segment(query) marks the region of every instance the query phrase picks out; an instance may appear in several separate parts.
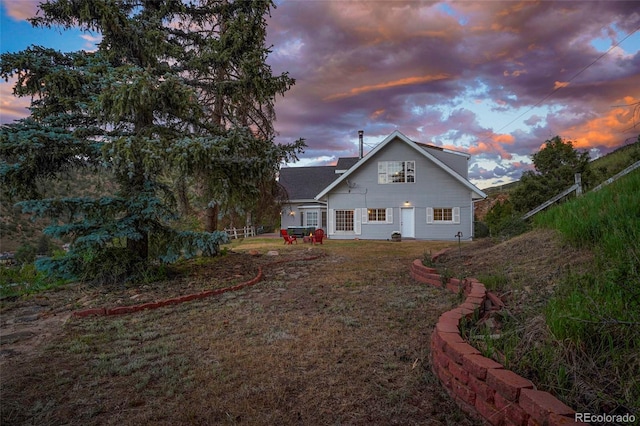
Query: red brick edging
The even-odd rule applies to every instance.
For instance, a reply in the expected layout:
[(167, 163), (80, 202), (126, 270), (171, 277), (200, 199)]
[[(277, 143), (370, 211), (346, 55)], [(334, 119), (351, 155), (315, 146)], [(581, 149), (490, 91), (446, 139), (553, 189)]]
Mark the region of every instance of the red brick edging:
[(581, 424), (585, 423), (575, 421), (575, 411), (547, 392), (537, 390), (532, 382), (506, 369), (501, 364), (481, 355), (478, 350), (464, 341), (459, 330), (460, 320), (483, 314), (488, 297), (485, 285), (472, 278), (461, 280), (453, 278), (444, 281), (434, 268), (425, 267), (420, 260), (415, 260), (410, 267), (411, 277), (420, 282), (447, 289), (455, 293), (463, 293), (466, 297), (461, 305), (441, 315), (431, 336), (431, 349), (432, 369), (449, 395), (453, 398), (459, 407), (473, 417), (481, 419), (490, 424), (504, 426), (515, 425), (520, 426)]
[[(73, 316), (78, 317), (98, 316), (127, 314), (149, 309), (155, 309), (166, 306), (173, 305), (217, 295), (232, 291), (236, 291), (246, 287), (254, 285), (264, 278), (263, 271), (263, 267), (258, 266), (258, 273), (253, 279), (233, 286), (180, 296), (159, 301), (136, 305), (107, 308), (92, 308), (73, 312)], [(314, 260), (323, 256), (319, 255), (294, 260), (299, 261), (305, 261)], [(277, 264), (289, 262), (291, 260), (282, 260), (269, 263), (264, 266), (272, 266)]]

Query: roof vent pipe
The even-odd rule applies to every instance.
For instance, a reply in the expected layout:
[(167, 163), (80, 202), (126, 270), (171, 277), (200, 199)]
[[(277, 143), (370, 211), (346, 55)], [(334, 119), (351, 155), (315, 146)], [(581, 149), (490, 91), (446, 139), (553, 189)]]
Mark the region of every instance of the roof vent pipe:
[(359, 159), (362, 159), (363, 157), (363, 138), (364, 132), (363, 130), (359, 130), (358, 132), (359, 140)]

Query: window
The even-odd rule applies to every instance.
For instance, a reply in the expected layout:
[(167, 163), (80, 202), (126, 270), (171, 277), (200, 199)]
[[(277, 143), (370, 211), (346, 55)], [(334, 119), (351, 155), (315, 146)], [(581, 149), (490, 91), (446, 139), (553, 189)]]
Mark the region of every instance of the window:
[(368, 213), (367, 218), (368, 218), (368, 222), (386, 222), (386, 209), (368, 209)]
[(309, 211), (307, 212), (306, 213), (306, 226), (309, 227), (318, 227), (318, 212), (316, 211)]
[(427, 210), (427, 223), (460, 223), (460, 208), (458, 207), (449, 208), (439, 207), (433, 208), (429, 207)]
[(415, 182), (415, 161), (382, 161), (378, 163), (378, 184), (399, 183), (411, 183)]
[[(354, 209), (345, 210), (343, 209), (339, 210), (329, 209), (328, 214), (328, 235), (339, 234), (350, 234), (361, 235), (362, 225), (367, 216), (366, 210), (361, 208), (356, 208)], [(387, 217), (390, 215), (387, 211)]]
[(354, 231), (354, 210), (335, 210), (335, 231)]
[(452, 219), (453, 215), (452, 208), (434, 208), (434, 221), (452, 221)]
[[(362, 217), (361, 223), (376, 224), (388, 224), (393, 223), (393, 208), (370, 208), (366, 209), (362, 209)], [(356, 213), (356, 230), (357, 232), (358, 223), (357, 210)]]

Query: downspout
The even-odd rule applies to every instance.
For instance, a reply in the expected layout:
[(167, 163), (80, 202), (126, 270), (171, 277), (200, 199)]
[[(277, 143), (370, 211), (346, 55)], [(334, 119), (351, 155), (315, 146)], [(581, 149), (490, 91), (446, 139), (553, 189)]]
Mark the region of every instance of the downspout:
[(471, 210), (471, 224), (470, 228), (471, 230), (470, 239), (472, 242), (475, 237), (475, 219), (474, 221), (475, 215), (475, 204), (473, 200), (473, 191), (471, 191)]

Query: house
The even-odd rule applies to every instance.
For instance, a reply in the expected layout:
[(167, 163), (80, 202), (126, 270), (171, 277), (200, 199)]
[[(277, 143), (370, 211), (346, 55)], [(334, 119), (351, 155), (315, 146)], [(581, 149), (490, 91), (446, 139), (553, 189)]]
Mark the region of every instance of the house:
[(474, 200), (486, 198), (486, 194), (468, 181), (468, 154), (414, 142), (398, 131), (394, 131), (365, 156), (358, 158), (340, 158), (335, 166), (282, 168), (280, 172), (280, 183), (288, 191), (289, 199), (282, 211), (281, 227), (319, 227), (324, 229), (328, 237), (334, 239), (390, 239), (393, 232), (400, 232), (403, 238), (412, 238), (428, 240), (456, 240), (459, 234), (463, 240), (471, 239), (473, 235)]

